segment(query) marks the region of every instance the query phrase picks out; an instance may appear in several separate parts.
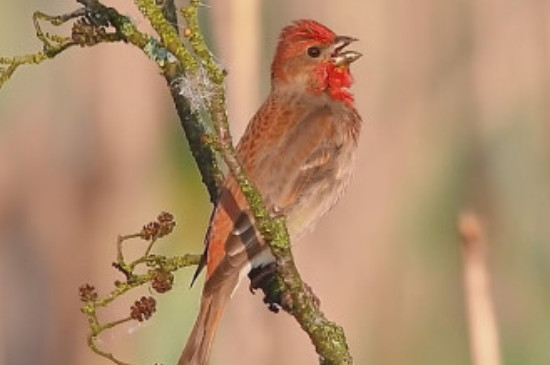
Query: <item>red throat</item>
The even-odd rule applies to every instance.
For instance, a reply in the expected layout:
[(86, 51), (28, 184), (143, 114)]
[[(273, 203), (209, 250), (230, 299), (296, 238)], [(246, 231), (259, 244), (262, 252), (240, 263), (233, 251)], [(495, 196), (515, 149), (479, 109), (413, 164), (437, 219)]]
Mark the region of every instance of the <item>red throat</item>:
[(322, 85), (319, 91), (325, 91), (335, 100), (341, 101), (345, 103), (349, 106), (353, 106), (354, 98), (353, 94), (347, 89), (352, 86), (353, 80), (349, 68), (345, 66), (337, 66), (332, 63), (327, 63), (322, 65), (322, 67), (319, 71), (321, 80), (320, 85)]

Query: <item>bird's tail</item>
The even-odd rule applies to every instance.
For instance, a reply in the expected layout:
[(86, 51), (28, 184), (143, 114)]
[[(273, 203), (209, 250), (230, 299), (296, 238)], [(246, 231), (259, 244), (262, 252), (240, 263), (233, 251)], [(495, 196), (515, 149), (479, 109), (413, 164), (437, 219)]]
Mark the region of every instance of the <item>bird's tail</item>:
[(187, 343), (180, 358), (178, 365), (207, 365), (211, 345), (218, 325), (227, 302), (230, 298), (235, 285), (228, 285), (224, 285), (224, 287), (208, 293), (203, 292), (201, 300), (200, 311), (192, 331), (189, 336)]

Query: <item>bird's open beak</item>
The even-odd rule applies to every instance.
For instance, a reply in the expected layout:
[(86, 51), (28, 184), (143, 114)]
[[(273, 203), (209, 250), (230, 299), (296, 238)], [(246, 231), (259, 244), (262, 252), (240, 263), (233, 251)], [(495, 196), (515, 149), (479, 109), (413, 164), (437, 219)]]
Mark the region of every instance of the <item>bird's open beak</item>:
[(362, 54), (358, 52), (349, 50), (350, 51), (344, 51), (344, 48), (348, 46), (349, 44), (358, 40), (358, 39), (352, 37), (344, 36), (336, 36), (335, 40), (333, 44), (333, 50), (331, 54), (331, 59), (333, 63), (337, 66), (346, 66), (360, 58)]

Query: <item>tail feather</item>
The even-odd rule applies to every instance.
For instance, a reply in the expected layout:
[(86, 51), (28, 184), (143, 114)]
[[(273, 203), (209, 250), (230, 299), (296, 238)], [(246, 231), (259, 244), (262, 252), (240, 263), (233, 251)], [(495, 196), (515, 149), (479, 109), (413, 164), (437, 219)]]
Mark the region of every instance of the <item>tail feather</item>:
[(200, 311), (194, 326), (190, 334), (186, 345), (180, 358), (178, 365), (207, 365), (211, 345), (218, 325), (224, 310), (226, 304), (232, 293), (234, 285), (206, 294), (204, 292), (201, 300)]

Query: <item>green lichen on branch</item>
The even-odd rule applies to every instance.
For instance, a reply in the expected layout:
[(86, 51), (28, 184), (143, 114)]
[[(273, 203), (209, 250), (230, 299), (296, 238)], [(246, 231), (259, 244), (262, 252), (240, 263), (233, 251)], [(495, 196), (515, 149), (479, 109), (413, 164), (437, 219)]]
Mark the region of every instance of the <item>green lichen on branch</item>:
[(134, 2), (142, 14), (147, 18), (154, 29), (160, 37), (162, 45), (172, 54), (178, 59), (186, 73), (194, 73), (198, 71), (199, 66), (197, 61), (188, 51), (182, 43), (178, 33), (166, 18), (164, 17), (162, 9), (158, 6), (154, 0), (134, 0)]
[[(97, 344), (97, 339), (103, 332), (133, 320), (142, 321), (149, 319), (156, 310), (156, 300), (152, 297), (142, 297), (134, 302), (128, 311), (128, 315), (122, 318), (106, 322), (101, 322), (98, 317), (98, 311), (109, 306), (131, 290), (148, 285), (158, 293), (166, 293), (172, 289), (174, 278), (173, 273), (185, 267), (195, 266), (199, 263), (201, 255), (188, 255), (172, 257), (151, 254), (151, 250), (158, 240), (170, 234), (175, 226), (175, 222), (171, 214), (164, 212), (158, 216), (156, 220), (145, 225), (140, 232), (118, 237), (116, 261), (111, 265), (124, 275), (124, 280), (115, 281), (113, 290), (103, 296), (99, 296), (94, 287), (87, 283), (79, 288), (80, 300), (85, 303), (81, 309), (88, 321), (89, 331), (87, 338), (88, 344), (92, 351), (101, 356), (110, 360), (119, 365), (129, 365), (104, 350)], [(149, 243), (146, 247), (142, 256), (130, 262), (126, 261), (123, 251), (123, 243), (133, 239), (140, 239)]]
[[(130, 23), (128, 18), (120, 15), (114, 9), (106, 7), (96, 1), (76, 0), (91, 7), (94, 11), (87, 8), (81, 8), (69, 13), (60, 15), (49, 15), (38, 11), (33, 14), (33, 23), (37, 39), (42, 43), (42, 50), (32, 54), (12, 57), (0, 57), (0, 89), (20, 66), (36, 64), (55, 57), (64, 51), (74, 46), (90, 46), (100, 43), (105, 43), (121, 41), (126, 41), (130, 38), (143, 44), (144, 39), (143, 34), (138, 34), (137, 29), (126, 26)], [(74, 20), (70, 37), (60, 35), (44, 31), (41, 24), (45, 22), (55, 27)], [(113, 32), (106, 29), (114, 25), (114, 22), (119, 25)], [(120, 32), (123, 28), (127, 32)]]
[(198, 17), (198, 9), (200, 5), (200, 0), (191, 0), (189, 6), (182, 8), (181, 12), (186, 22), (187, 26), (185, 35), (196, 56), (201, 62), (201, 63), (206, 70), (211, 81), (218, 85), (223, 85), (225, 74), (223, 71), (215, 61), (212, 54), (207, 46), (199, 26)]
[[(217, 202), (219, 194), (219, 186), (223, 180), (223, 174), (215, 157), (215, 151), (204, 141), (207, 134), (205, 124), (199, 122), (198, 111), (193, 109), (189, 95), (208, 95), (209, 91), (200, 76), (200, 62), (184, 46), (179, 36), (176, 9), (172, 0), (165, 0), (160, 8), (154, 1), (146, 0), (134, 0), (140, 10), (160, 36), (160, 46), (176, 58), (177, 62), (171, 62), (168, 58), (162, 63), (157, 62), (170, 89), (173, 101), (192, 153), (200, 172), (202, 180), (207, 188), (212, 203)], [(181, 83), (191, 84), (188, 94), (182, 92)]]

